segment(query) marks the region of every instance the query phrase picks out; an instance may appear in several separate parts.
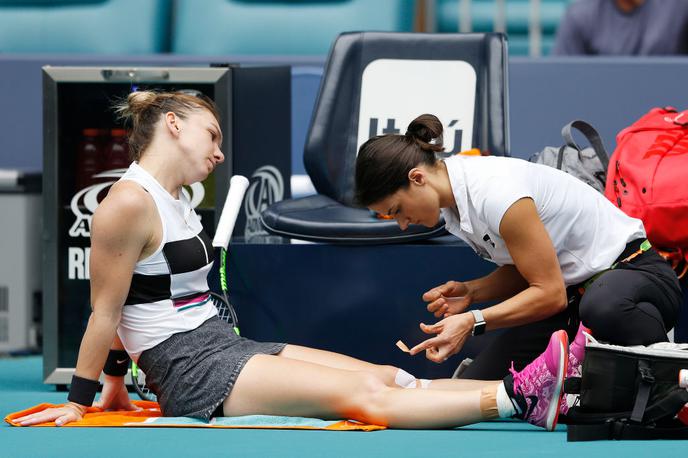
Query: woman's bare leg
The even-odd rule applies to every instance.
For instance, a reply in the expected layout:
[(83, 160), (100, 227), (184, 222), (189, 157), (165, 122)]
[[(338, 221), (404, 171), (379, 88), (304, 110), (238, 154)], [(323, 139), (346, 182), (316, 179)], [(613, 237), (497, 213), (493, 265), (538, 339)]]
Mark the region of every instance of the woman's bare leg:
[[(397, 387), (395, 380), (399, 369), (395, 366), (374, 364), (338, 353), (290, 344), (283, 349), (279, 356), (313, 363), (338, 369), (354, 371), (364, 371), (374, 374), (386, 385), (390, 387)], [(427, 388), (435, 390), (449, 390), (454, 391), (479, 390), (486, 385), (485, 381), (457, 379), (438, 379), (431, 381)], [(421, 385), (418, 380), (417, 386)]]
[[(345, 370), (279, 356), (257, 355), (250, 359), (240, 374), (231, 394), (223, 403), (224, 414), (230, 416), (257, 414), (301, 416), (332, 419), (339, 418), (349, 418), (372, 424), (386, 425), (398, 428), (440, 428), (460, 426), (484, 420), (481, 410), (481, 390), (465, 391), (410, 390), (386, 386), (378, 377), (369, 372)], [(496, 385), (486, 382), (484, 388), (494, 389)]]

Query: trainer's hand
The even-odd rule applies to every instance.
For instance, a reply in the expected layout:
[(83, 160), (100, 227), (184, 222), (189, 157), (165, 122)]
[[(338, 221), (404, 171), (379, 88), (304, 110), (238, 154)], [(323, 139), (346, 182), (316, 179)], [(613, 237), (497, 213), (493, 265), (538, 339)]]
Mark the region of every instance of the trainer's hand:
[(103, 387), (99, 400), (93, 404), (95, 408), (96, 406), (104, 410), (142, 410), (133, 404), (130, 399), (124, 381), (124, 376), (113, 376), (105, 375)]
[(436, 334), (436, 336), (426, 340), (417, 345), (410, 350), (410, 355), (415, 355), (422, 351), (426, 351), (426, 358), (436, 363), (441, 363), (451, 356), (457, 353), (461, 350), (467, 339), (471, 334), (474, 322), (473, 314), (465, 313), (448, 317), (433, 325), (420, 324), (421, 330), (427, 334)]
[(55, 408), (51, 408), (22, 417), (13, 420), (23, 426), (29, 426), (54, 421), (57, 426), (61, 426), (71, 422), (81, 420), (86, 411), (87, 407), (73, 402), (69, 402), (61, 407)]
[(454, 281), (449, 281), (442, 285), (435, 287), (423, 294), (422, 299), (428, 303), (427, 310), (438, 318), (444, 318), (464, 312), (472, 304), (472, 298), (469, 290), (465, 283)]

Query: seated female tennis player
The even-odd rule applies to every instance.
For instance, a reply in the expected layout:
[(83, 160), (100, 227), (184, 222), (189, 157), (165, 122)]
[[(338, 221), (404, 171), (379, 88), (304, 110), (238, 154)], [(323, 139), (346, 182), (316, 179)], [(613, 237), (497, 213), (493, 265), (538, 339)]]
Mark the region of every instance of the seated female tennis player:
[(551, 430), (556, 424), (568, 360), (568, 339), (565, 331), (554, 332), (544, 353), (520, 372), (513, 371), (502, 381), (448, 380), (419, 380), (399, 368), (372, 364), (339, 354), (282, 343), (256, 342), (236, 335), (231, 325), (217, 317), (217, 310), (208, 298), (207, 275), (213, 260), (209, 241), (181, 186), (204, 180), (224, 158), (217, 110), (209, 99), (184, 93), (159, 93), (147, 91), (131, 93), (117, 110), (131, 124), (130, 147), (135, 161), (121, 179), (114, 185), (93, 216), (90, 266), (92, 311), (81, 345), (67, 404), (17, 419), (23, 426), (52, 421), (59, 425), (79, 420), (95, 399), (101, 369), (106, 373), (102, 395), (96, 405), (108, 410), (133, 409), (124, 382), (129, 354), (145, 372), (149, 386), (156, 393), (164, 415), (196, 417), (207, 420), (214, 416), (236, 416), (258, 414), (314, 417), (326, 419), (345, 418), (397, 428), (439, 428), (454, 427), (493, 418), (515, 416)]

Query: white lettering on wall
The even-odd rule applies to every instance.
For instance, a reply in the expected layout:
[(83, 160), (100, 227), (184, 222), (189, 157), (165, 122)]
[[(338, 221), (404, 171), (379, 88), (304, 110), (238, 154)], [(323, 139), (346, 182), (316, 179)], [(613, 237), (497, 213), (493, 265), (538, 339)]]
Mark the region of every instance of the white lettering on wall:
[(86, 280), (90, 279), (89, 261), (90, 259), (90, 247), (83, 248), (77, 247), (68, 247), (68, 280)]

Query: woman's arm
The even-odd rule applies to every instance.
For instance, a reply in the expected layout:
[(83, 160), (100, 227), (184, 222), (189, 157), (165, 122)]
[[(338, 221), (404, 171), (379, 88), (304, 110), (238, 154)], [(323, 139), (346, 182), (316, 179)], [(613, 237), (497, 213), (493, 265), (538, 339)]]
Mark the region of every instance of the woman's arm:
[(500, 224), (500, 233), (505, 242), (514, 263), (514, 267), (527, 284), (526, 288), (507, 300), (483, 310), (488, 329), (516, 326), (542, 320), (562, 311), (567, 307), (565, 285), (554, 246), (538, 214), (533, 199), (523, 198), (514, 203), (506, 212)]
[(504, 300), (524, 290), (529, 285), (512, 264), (499, 267), (486, 276), (465, 282), (455, 281), (449, 281), (424, 293), (422, 299), (428, 303), (427, 310), (437, 317), (446, 317), (464, 312), (472, 304), (496, 300)]
[(90, 266), (92, 312), (82, 341), (75, 373), (84, 378), (97, 379), (103, 367), (108, 353), (115, 339), (123, 305), (129, 290), (134, 268), (149, 238), (148, 229), (147, 201), (123, 188), (114, 193), (103, 201), (94, 215), (92, 224)]
[[(564, 310), (567, 306), (565, 286), (554, 247), (548, 234), (538, 214), (534, 202), (529, 198), (523, 198), (514, 203), (505, 213), (500, 224), (500, 234), (505, 241), (517, 273), (526, 281), (526, 288), (511, 297), (482, 311), (488, 330), (521, 325), (545, 319)], [(438, 335), (419, 344), (411, 350), (412, 355), (425, 350), (428, 358), (436, 362), (441, 362), (461, 350), (467, 338), (471, 335), (474, 319), (470, 312), (450, 316), (433, 325), (421, 324), (421, 328), (425, 333)], [(496, 275), (492, 280), (500, 278)]]
[[(125, 182), (114, 185), (109, 195), (100, 205), (95, 213), (92, 221), (90, 267), (92, 311), (81, 343), (75, 371), (76, 376), (90, 380), (98, 380), (109, 351), (116, 337), (116, 330), (120, 320), (122, 308), (128, 293), (135, 265), (151, 238), (151, 211), (155, 211), (154, 204), (143, 190), (135, 184)], [(23, 425), (27, 425), (56, 420), (59, 425), (79, 419), (88, 407), (74, 402), (69, 402), (65, 407), (46, 410), (18, 420)]]
[(473, 303), (478, 303), (496, 300), (504, 300), (526, 289), (529, 285), (514, 265), (505, 265), (499, 267), (486, 276), (465, 282)]

